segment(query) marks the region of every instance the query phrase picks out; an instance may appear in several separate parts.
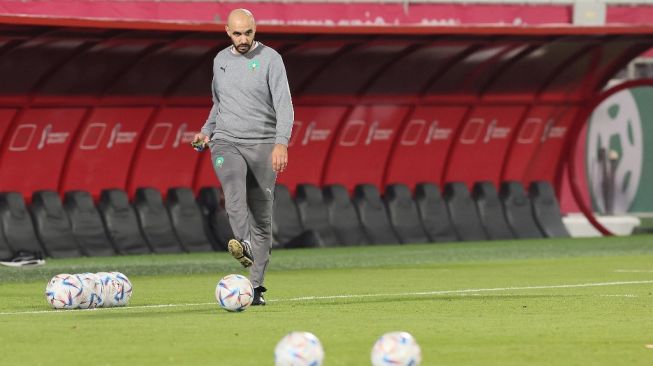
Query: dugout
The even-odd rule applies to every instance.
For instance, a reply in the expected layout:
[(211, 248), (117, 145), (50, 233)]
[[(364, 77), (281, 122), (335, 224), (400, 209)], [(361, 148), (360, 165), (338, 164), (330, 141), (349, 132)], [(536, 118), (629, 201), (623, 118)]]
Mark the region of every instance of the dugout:
[[(381, 189), (391, 183), (404, 183), (413, 188), (418, 182), (465, 182), (470, 188), (477, 181), (503, 182), (510, 179), (527, 185), (540, 180), (551, 182), (559, 196), (574, 144), (585, 123), (585, 117), (608, 80), (635, 57), (653, 46), (653, 27), (612, 26), (606, 27), (538, 26), (358, 27), (258, 26), (257, 39), (279, 51), (284, 58), (296, 109), (296, 124), (290, 144), (291, 164), (278, 180), (292, 189), (299, 183), (343, 184), (350, 190), (358, 183), (372, 183)], [(61, 192), (82, 188), (97, 197), (102, 188), (123, 188), (132, 196), (138, 187), (147, 186), (166, 192), (168, 188), (182, 186), (195, 188), (217, 184), (207, 154), (198, 154), (187, 146), (209, 112), (212, 57), (229, 43), (221, 25), (104, 21), (11, 17), (0, 18), (0, 191), (19, 191), (28, 199), (34, 190), (49, 189)], [(576, 203), (589, 214), (586, 203)]]

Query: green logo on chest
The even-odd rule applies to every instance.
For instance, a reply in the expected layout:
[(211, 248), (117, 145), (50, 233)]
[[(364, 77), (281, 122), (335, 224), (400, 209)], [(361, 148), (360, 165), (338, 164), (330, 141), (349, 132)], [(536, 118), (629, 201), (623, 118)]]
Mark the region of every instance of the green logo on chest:
[(253, 71), (254, 71), (259, 68), (260, 65), (258, 60), (251, 60), (249, 63), (249, 68)]

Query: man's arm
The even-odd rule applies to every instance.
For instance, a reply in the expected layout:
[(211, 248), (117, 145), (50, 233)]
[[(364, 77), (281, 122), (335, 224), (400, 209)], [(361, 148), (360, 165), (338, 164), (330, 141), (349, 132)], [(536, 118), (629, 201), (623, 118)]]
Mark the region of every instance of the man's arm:
[(294, 121), (294, 114), (291, 96), (288, 83), (286, 71), (281, 56), (276, 56), (271, 63), (269, 73), (269, 86), (272, 98), (273, 105), (276, 113), (276, 132), (275, 143), (287, 146), (291, 135), (292, 126)]
[(211, 81), (212, 100), (213, 104), (208, 117), (200, 132), (193, 137), (193, 142), (201, 141), (206, 145), (209, 141), (214, 129), (215, 129), (219, 100), (215, 88), (215, 77)]

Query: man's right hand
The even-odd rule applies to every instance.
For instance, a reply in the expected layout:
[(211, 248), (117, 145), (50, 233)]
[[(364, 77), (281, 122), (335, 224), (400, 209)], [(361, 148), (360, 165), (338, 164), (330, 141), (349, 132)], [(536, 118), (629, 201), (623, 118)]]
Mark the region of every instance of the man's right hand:
[(210, 138), (202, 133), (198, 133), (196, 134), (195, 134), (193, 139), (193, 143), (202, 142), (204, 142), (203, 143), (205, 147), (207, 146)]

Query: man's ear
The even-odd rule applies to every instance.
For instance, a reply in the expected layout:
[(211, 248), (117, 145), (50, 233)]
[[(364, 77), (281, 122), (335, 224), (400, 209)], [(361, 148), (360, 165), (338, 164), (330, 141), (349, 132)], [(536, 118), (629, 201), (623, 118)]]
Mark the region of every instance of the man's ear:
[(226, 32), (228, 36), (230, 36), (229, 29), (228, 25), (225, 25), (225, 32)]

